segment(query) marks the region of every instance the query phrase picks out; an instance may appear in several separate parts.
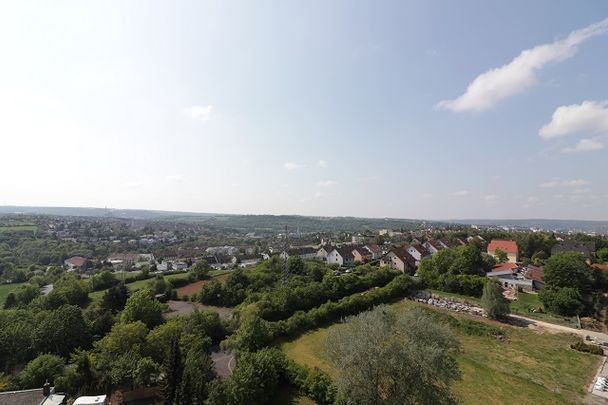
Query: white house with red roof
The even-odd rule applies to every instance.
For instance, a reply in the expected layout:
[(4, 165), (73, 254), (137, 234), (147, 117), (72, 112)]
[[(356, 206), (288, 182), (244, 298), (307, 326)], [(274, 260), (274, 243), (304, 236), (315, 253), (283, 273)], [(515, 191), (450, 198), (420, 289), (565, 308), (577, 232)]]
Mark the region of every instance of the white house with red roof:
[(519, 261), (518, 248), (516, 242), (512, 240), (494, 239), (490, 241), (487, 247), (487, 253), (497, 258), (496, 251), (501, 250), (507, 254), (508, 262), (513, 263)]

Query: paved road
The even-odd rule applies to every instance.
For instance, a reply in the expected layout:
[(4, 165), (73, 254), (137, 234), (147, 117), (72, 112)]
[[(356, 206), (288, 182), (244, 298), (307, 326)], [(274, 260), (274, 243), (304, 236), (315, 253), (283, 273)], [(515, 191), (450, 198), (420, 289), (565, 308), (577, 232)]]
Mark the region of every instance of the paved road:
[(221, 350), (218, 345), (214, 345), (211, 350), (211, 358), (213, 361), (215, 370), (218, 376), (223, 377), (227, 377), (231, 375), (235, 365), (235, 359), (233, 355), (229, 352)]
[(510, 318), (515, 319), (517, 323), (523, 323), (530, 328), (534, 329), (535, 328), (543, 329), (559, 333), (570, 333), (578, 335), (584, 338), (586, 336), (590, 336), (600, 343), (604, 342), (608, 342), (608, 334), (582, 329), (577, 329), (555, 324), (541, 321), (514, 314), (510, 314)]

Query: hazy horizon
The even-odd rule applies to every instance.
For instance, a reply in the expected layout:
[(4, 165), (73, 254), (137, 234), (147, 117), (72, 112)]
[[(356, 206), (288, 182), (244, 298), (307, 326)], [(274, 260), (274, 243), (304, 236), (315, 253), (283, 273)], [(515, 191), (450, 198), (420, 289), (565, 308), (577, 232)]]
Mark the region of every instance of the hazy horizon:
[(0, 164), (0, 205), (98, 207), (213, 213), (436, 219), (553, 219), (606, 220), (608, 201), (607, 151), (608, 135), (608, 2), (569, 3), (545, 0), (536, 2), (344, 2), (159, 2), (13, 2), (0, 4), (0, 42), (4, 57), (0, 69), (0, 143), (4, 152)]
[[(412, 220), (432, 221), (441, 222), (458, 221), (462, 222), (467, 221), (536, 221), (569, 221), (592, 222), (608, 222), (608, 219), (600, 219), (590, 220), (575, 218), (545, 218), (541, 217), (503, 218), (456, 218), (436, 218), (414, 217), (398, 217), (376, 216), (338, 215), (308, 215), (296, 213), (275, 214), (269, 213), (251, 213), (243, 212), (239, 213), (231, 212), (215, 212), (193, 211), (182, 211), (155, 209), (130, 208), (108, 207), (82, 206), (46, 206), (24, 205), (14, 206), (16, 205), (0, 205), (0, 209), (12, 207), (16, 208), (37, 209), (35, 208), (46, 209), (84, 209), (99, 210), (122, 211), (141, 211), (160, 212), (182, 214), (205, 215), (224, 215), (279, 216), (293, 216), (312, 217), (331, 218), (350, 217), (354, 218)], [(0, 212), (1, 215), (6, 213)]]

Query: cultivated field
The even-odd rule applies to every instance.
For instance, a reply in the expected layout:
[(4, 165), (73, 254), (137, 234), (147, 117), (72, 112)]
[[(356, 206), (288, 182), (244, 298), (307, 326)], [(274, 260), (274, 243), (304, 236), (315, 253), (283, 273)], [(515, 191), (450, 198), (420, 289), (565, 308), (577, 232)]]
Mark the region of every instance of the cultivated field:
[[(601, 358), (571, 350), (568, 346), (578, 339), (572, 335), (543, 333), (504, 325), (499, 323), (475, 317), (450, 312), (456, 319), (469, 319), (500, 327), (505, 333), (505, 339), (488, 336), (469, 335), (462, 330), (452, 328), (462, 344), (461, 351), (457, 357), (462, 373), (462, 380), (456, 383), (453, 389), (460, 402), (468, 404), (519, 404), (524, 403), (547, 404), (563, 404), (580, 403), (585, 393), (585, 388), (593, 379)], [(329, 327), (310, 332), (293, 341), (284, 343), (282, 347), (286, 354), (298, 362), (312, 368), (317, 367), (335, 377), (338, 373), (329, 364), (323, 354), (324, 341), (329, 328), (338, 328), (339, 323)], [(416, 305), (423, 305), (408, 301), (402, 301), (392, 306), (402, 312)], [(424, 306), (434, 311), (439, 310)]]
[(209, 283), (213, 281), (223, 282), (228, 276), (228, 274), (222, 274), (207, 280), (200, 280), (195, 282), (176, 289), (179, 298), (185, 295), (190, 296), (195, 293), (197, 293), (201, 290), (202, 286)]

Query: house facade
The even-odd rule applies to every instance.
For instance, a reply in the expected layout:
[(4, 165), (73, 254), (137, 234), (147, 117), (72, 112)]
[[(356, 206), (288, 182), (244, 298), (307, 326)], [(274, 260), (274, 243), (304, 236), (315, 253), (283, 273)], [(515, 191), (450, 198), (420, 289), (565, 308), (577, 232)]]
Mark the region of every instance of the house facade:
[(399, 270), (405, 273), (414, 273), (416, 266), (416, 262), (415, 258), (410, 255), (405, 247), (393, 249), (381, 258), (380, 263), (380, 267), (387, 267)]
[(327, 263), (331, 265), (332, 264), (338, 264), (339, 266), (343, 266), (352, 265), (354, 262), (354, 257), (352, 253), (352, 248), (346, 247), (339, 248), (335, 248), (328, 253), (327, 259)]
[(515, 263), (519, 261), (519, 257), (518, 248), (516, 242), (512, 240), (494, 239), (490, 241), (487, 247), (487, 253), (497, 259), (496, 251), (500, 250), (506, 253), (508, 262)]

